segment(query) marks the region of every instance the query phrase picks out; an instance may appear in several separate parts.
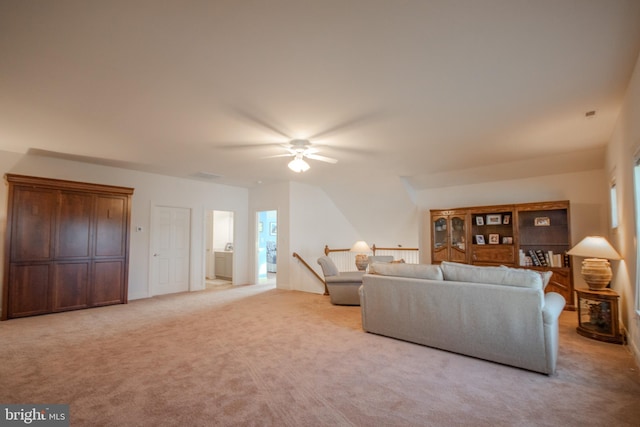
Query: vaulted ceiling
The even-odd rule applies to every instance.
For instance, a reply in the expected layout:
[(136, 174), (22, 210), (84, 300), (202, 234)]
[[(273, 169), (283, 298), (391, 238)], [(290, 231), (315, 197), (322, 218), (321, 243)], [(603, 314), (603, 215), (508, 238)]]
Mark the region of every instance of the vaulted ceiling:
[[(468, 181), (555, 173), (601, 167), (603, 149), (613, 129), (640, 47), (640, 1), (526, 0), (323, 0), (79, 1), (0, 0), (0, 150), (54, 156), (242, 186), (290, 180), (316, 184), (371, 173), (398, 176), (415, 189)], [(285, 167), (290, 159), (271, 156), (287, 152), (279, 144), (294, 138), (308, 138), (322, 155), (339, 159), (336, 165), (310, 160), (311, 169), (300, 175)]]

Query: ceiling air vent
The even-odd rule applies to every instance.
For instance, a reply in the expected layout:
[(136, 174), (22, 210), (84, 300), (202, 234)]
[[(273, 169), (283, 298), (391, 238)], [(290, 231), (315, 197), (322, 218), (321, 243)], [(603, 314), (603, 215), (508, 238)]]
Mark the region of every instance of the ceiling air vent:
[(192, 175), (192, 176), (199, 179), (208, 180), (214, 180), (222, 177), (222, 175), (215, 174), (209, 172), (199, 171)]

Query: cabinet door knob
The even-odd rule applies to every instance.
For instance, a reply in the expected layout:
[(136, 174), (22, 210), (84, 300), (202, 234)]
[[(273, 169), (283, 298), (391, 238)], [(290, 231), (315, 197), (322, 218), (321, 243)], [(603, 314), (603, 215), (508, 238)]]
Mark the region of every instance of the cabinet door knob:
[(153, 255), (154, 257), (158, 257), (160, 255), (158, 253), (154, 253)]

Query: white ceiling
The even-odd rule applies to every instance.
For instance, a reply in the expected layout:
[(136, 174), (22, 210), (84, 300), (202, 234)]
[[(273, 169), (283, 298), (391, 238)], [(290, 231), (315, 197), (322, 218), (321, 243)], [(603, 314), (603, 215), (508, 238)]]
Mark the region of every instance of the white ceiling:
[[(204, 172), (220, 175), (215, 182), (246, 186), (288, 180), (317, 184), (371, 171), (402, 177), (416, 189), (512, 176), (558, 173), (602, 166), (603, 148), (610, 137), (640, 48), (640, 1), (634, 0), (440, 0), (377, 0), (85, 1), (0, 0), (0, 150), (64, 157), (184, 177)], [(286, 142), (288, 138), (309, 138), (322, 149), (319, 154), (340, 159), (336, 166), (310, 161), (311, 171), (296, 175), (285, 167), (289, 159), (264, 157), (285, 152), (269, 143)], [(595, 117), (585, 118), (586, 111), (596, 110)]]

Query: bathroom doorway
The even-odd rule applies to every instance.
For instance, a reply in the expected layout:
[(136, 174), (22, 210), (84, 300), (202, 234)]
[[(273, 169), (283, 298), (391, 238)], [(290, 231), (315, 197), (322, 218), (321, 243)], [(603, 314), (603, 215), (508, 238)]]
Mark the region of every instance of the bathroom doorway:
[(278, 233), (277, 210), (271, 210), (269, 211), (258, 211), (256, 221), (256, 245), (257, 249), (256, 258), (257, 284), (267, 284), (276, 285), (277, 275), (277, 239)]
[(206, 235), (205, 270), (206, 281), (205, 286), (208, 289), (224, 287), (230, 287), (233, 283), (234, 255), (234, 212), (230, 211), (224, 211), (213, 210), (207, 211), (205, 231)]

